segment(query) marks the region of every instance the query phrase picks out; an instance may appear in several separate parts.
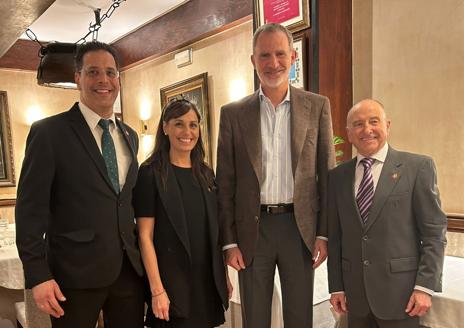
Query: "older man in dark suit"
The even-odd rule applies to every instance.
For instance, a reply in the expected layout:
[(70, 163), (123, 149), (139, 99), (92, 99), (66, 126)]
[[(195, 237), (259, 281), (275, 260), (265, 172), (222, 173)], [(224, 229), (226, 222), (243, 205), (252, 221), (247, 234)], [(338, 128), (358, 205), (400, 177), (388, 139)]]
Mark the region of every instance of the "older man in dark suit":
[(105, 321), (109, 327), (143, 327), (143, 283), (141, 277), (143, 271), (137, 243), (133, 209), (131, 204), (132, 190), (136, 182), (138, 165), (136, 157), (138, 146), (137, 134), (125, 124), (115, 119), (113, 105), (120, 89), (117, 55), (112, 47), (99, 42), (90, 42), (79, 47), (77, 52), (75, 80), (80, 91), (80, 101), (68, 111), (37, 122), (32, 126), (27, 140), (25, 156), (19, 182), (16, 209), (17, 245), (24, 268), (26, 287), (31, 289), (38, 308), (51, 315), (53, 327), (94, 328), (101, 308), (103, 309)]
[(239, 271), (240, 290), (244, 328), (270, 328), (272, 296), (275, 268), (278, 267), (282, 287), (284, 324), (288, 328), (312, 327), (313, 270), (325, 260), (327, 252), (327, 186), (328, 170), (334, 166), (330, 104), (328, 98), (288, 86), (289, 69), (296, 58), (291, 35), (282, 25), (268, 24), (257, 29), (253, 38), (253, 52), (251, 59), (260, 80), (260, 89), (250, 96), (222, 107), (218, 146), (217, 177), (219, 196), (219, 218), (221, 223), (222, 241), (227, 263)]
[(430, 157), (393, 150), (387, 143), (390, 123), (381, 104), (375, 100), (366, 99), (355, 105), (348, 114), (347, 123), (348, 138), (358, 151), (357, 157), (337, 167), (329, 174), (329, 255), (328, 266), (331, 303), (338, 313), (348, 313), (349, 326), (359, 328), (400, 328), (419, 327), (418, 317), (426, 313), (430, 307), (433, 293), (441, 291), (441, 280), (444, 256), (446, 225), (446, 216), (441, 210), (434, 163)]

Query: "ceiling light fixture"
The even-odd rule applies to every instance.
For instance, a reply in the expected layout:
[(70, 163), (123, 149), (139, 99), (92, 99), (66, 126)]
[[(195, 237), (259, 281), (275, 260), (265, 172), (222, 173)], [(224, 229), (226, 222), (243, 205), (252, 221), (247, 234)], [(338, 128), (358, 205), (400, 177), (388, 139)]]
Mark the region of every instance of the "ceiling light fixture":
[(40, 62), (37, 72), (37, 80), (39, 85), (51, 87), (70, 88), (77, 89), (74, 79), (74, 58), (78, 45), (86, 42), (87, 37), (92, 36), (92, 41), (96, 41), (98, 37), (98, 31), (101, 27), (101, 23), (112, 15), (115, 9), (119, 7), (121, 3), (127, 0), (114, 0), (104, 15), (100, 16), (101, 9), (98, 8), (94, 10), (95, 18), (95, 24), (91, 23), (87, 34), (75, 43), (68, 43), (54, 42), (44, 45), (39, 41), (34, 33), (29, 29), (26, 30), (26, 34), (32, 41), (36, 41), (40, 46), (39, 54)]

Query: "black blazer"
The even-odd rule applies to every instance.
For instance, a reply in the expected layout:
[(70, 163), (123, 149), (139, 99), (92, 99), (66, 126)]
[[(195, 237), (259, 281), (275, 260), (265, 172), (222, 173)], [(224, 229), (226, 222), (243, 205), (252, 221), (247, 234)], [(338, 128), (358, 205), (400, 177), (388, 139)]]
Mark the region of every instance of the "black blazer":
[[(134, 205), (137, 217), (148, 216), (143, 213), (138, 213), (138, 200), (147, 197), (153, 197), (155, 212), (155, 219), (154, 242), (161, 279), (171, 302), (170, 307), (171, 316), (179, 317), (188, 317), (190, 310), (190, 290), (192, 283), (190, 276), (191, 269), (190, 246), (184, 210), (182, 204), (182, 198), (172, 167), (169, 166), (165, 190), (160, 175), (151, 165), (142, 164), (140, 168), (137, 185), (134, 191)], [(225, 266), (223, 260), (222, 251), (218, 236), (219, 232), (217, 210), (216, 190), (201, 183), (201, 188), (205, 201), (208, 220), (212, 259), (212, 264), (214, 280), (218, 293), (225, 309), (228, 309), (228, 301), (225, 277)], [(147, 193), (147, 189), (141, 186), (151, 186), (153, 194)]]
[(27, 139), (26, 150), (18, 186), (16, 210), (17, 245), (20, 257), (23, 263), (26, 288), (30, 288), (47, 280), (54, 278), (62, 288), (95, 288), (107, 286), (116, 280), (119, 275), (125, 250), (135, 270), (142, 276), (143, 269), (137, 243), (136, 230), (132, 205), (132, 190), (136, 181), (138, 164), (136, 156), (138, 148), (138, 139), (136, 133), (121, 121), (117, 123), (123, 134), (132, 157), (125, 184), (119, 195), (113, 189), (107, 174), (103, 157), (87, 124), (76, 103), (69, 111), (44, 119), (33, 124)]

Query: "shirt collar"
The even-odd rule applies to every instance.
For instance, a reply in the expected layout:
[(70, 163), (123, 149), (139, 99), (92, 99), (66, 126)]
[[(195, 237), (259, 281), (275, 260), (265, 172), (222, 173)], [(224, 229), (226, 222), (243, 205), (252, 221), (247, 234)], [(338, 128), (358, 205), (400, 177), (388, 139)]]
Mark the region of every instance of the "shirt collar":
[[(369, 157), (374, 159), (379, 162), (384, 163), (388, 152), (388, 143), (386, 142), (384, 146), (376, 153)], [(358, 153), (357, 158), (357, 166), (358, 166), (360, 162), (360, 161), (366, 157)]]
[[(270, 99), (264, 94), (261, 85), (259, 88), (259, 94), (260, 102), (261, 102), (265, 99), (267, 99), (270, 103)], [(285, 97), (279, 105), (280, 105), (286, 102), (290, 102), (290, 88), (289, 86)]]
[[(81, 112), (84, 117), (85, 120), (91, 129), (95, 129), (98, 124), (98, 123), (102, 117), (96, 113), (87, 106), (81, 102), (78, 103)], [(112, 113), (111, 117), (108, 119), (110, 120), (114, 123), (116, 122), (114, 113)]]

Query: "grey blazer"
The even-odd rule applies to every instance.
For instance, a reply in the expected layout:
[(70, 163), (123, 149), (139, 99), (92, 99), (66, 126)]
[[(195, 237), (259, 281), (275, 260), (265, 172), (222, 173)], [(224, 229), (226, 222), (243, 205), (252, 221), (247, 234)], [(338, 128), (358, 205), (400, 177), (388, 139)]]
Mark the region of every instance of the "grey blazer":
[(345, 291), (349, 312), (360, 315), (366, 314), (370, 309), (376, 317), (386, 320), (398, 320), (406, 318), (405, 309), (415, 284), (435, 291), (441, 291), (441, 284), (447, 222), (446, 216), (441, 209), (435, 167), (432, 159), (428, 157), (389, 149), (375, 192), (373, 202), (367, 223), (363, 224), (355, 201), (354, 186), (356, 157), (332, 170), (329, 175), (329, 255), (328, 264), (329, 292)]
[[(259, 93), (255, 93), (239, 101), (224, 106), (221, 111), (217, 158), (217, 176), (220, 226), (222, 245), (237, 243), (244, 257), (245, 264), (249, 265), (253, 258), (257, 241), (260, 212), (260, 186), (262, 182), (262, 147), (261, 142)], [(333, 167), (335, 162), (333, 145), (330, 104), (326, 97), (290, 87), (291, 117), (291, 150), (294, 181), (294, 208), (296, 220), (301, 236), (307, 247), (312, 253), (316, 234), (327, 237), (327, 191), (328, 171)]]

